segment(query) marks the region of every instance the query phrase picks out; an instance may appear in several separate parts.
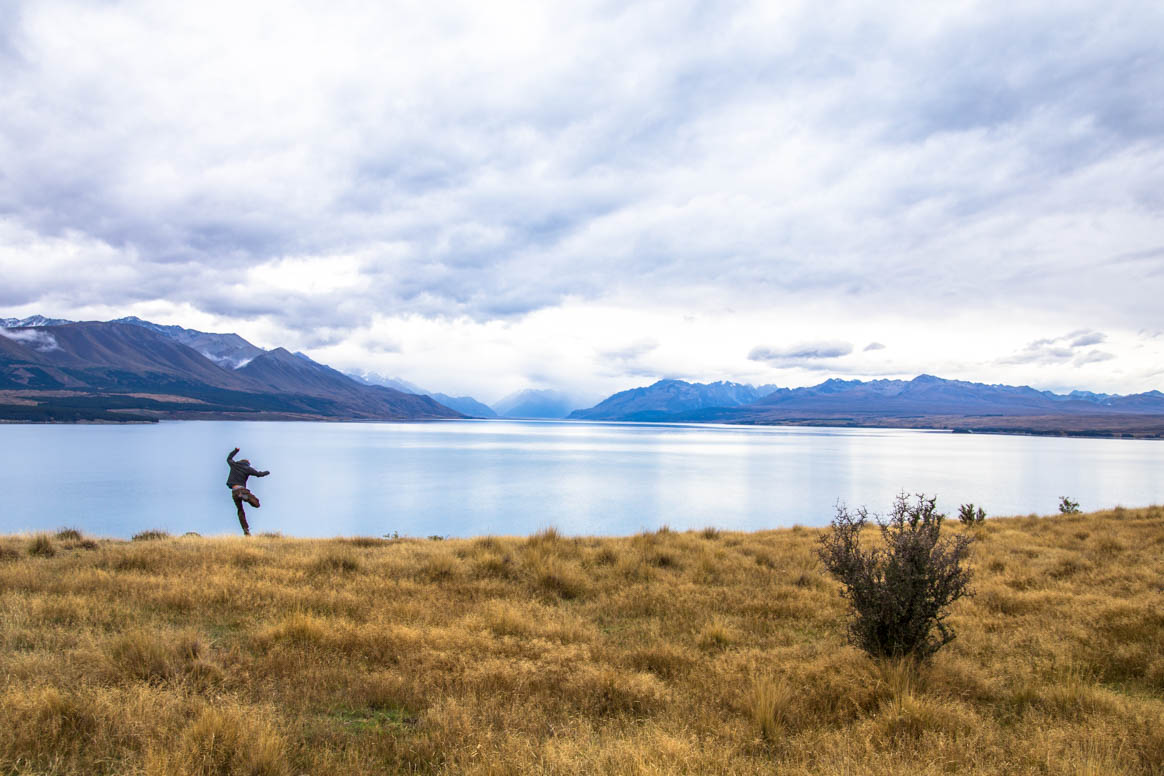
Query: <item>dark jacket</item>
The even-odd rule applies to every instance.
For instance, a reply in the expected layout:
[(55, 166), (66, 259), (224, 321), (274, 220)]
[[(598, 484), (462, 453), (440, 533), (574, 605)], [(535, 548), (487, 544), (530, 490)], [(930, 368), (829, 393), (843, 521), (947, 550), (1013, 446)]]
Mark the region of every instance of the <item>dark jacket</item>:
[(234, 461), (234, 457), (237, 453), (239, 449), (234, 449), (227, 457), (227, 461), (230, 467), (230, 472), (226, 483), (228, 487), (241, 486), (246, 487), (248, 477), (252, 475), (259, 477), (264, 477), (269, 475), (270, 471), (259, 471), (255, 469), (248, 464)]

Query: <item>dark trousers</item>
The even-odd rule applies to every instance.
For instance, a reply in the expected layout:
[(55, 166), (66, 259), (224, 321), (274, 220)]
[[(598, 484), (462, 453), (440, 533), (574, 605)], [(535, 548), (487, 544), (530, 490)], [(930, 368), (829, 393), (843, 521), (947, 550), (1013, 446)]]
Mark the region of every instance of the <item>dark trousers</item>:
[(256, 508), (260, 507), (259, 499), (245, 487), (232, 487), (232, 497), (235, 504), (238, 518), (243, 531), (244, 535), (249, 536), (250, 532), (243, 505), (244, 501), (245, 502)]

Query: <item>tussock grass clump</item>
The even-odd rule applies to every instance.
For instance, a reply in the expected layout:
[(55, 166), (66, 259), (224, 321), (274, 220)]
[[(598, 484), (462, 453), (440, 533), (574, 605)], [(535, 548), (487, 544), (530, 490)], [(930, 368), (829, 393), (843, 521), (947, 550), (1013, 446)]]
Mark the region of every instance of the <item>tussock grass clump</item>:
[(151, 682), (162, 682), (182, 677), (190, 671), (205, 673), (202, 666), (196, 666), (206, 647), (199, 635), (191, 631), (172, 633), (147, 630), (138, 628), (119, 635), (107, 644), (106, 651), (113, 673), (124, 679)]
[(737, 642), (738, 636), (734, 629), (722, 621), (717, 619), (705, 624), (700, 630), (696, 639), (697, 646), (705, 650), (723, 650)]
[(147, 755), (147, 771), (158, 774), (190, 774), (200, 776), (284, 776), (291, 773), (288, 761), (286, 741), (263, 712), (242, 708), (235, 704), (215, 705), (203, 707), (189, 726), (184, 730), (174, 751), (154, 750)]
[(312, 573), (323, 574), (352, 573), (360, 570), (361, 564), (353, 553), (333, 549), (319, 556), (311, 566)]
[(11, 688), (5, 693), (0, 710), (6, 729), (0, 736), (0, 760), (15, 771), (16, 763), (23, 763), (34, 767), (51, 768), (50, 763), (74, 760), (79, 758), (86, 743), (102, 725), (95, 710), (86, 700), (75, 693), (52, 686), (41, 685), (27, 688)]
[(779, 741), (795, 732), (795, 718), (796, 692), (788, 682), (781, 679), (762, 678), (755, 681), (745, 700), (745, 708), (752, 721), (767, 741), (774, 742)]
[(71, 528), (62, 528), (57, 531), (55, 535), (56, 539), (63, 542), (80, 542), (83, 538), (82, 534), (77, 529)]
[(654, 646), (630, 650), (627, 655), (627, 663), (630, 667), (639, 672), (649, 672), (663, 679), (674, 679), (681, 676), (697, 662), (696, 658), (680, 647), (665, 643), (661, 643)]
[(427, 557), (420, 570), (420, 579), (430, 582), (445, 582), (455, 578), (459, 570), (459, 564), (455, 557), (443, 554), (434, 554)]
[(75, 552), (76, 540), (51, 537), (55, 556), (31, 556), (28, 535), (0, 538), (0, 677), (0, 773), (295, 774), (362, 776), (386, 773), (563, 775), (705, 773), (796, 776), (873, 773), (890, 776), (1082, 773), (1164, 776), (1164, 511), (1129, 508), (1075, 518), (997, 518), (969, 528), (953, 520), (942, 531), (974, 537), (975, 595), (951, 603), (947, 620), (960, 636), (926, 661), (874, 659), (847, 643), (848, 605), (815, 556), (823, 532), (810, 528), (752, 533), (655, 531), (624, 538), (574, 538), (550, 530), (533, 537), (393, 541), (197, 538), (147, 544), (102, 540), (95, 552)]
[(343, 543), (356, 548), (370, 548), (381, 547), (389, 543), (389, 539), (384, 538), (359, 536), (339, 540)]
[(170, 534), (167, 532), (159, 530), (147, 530), (137, 533), (132, 537), (132, 541), (136, 542), (161, 540), (170, 538)]
[(46, 534), (36, 534), (30, 541), (27, 548), (28, 555), (35, 557), (50, 558), (56, 555), (56, 548), (51, 538)]
[(163, 560), (153, 553), (139, 548), (121, 550), (119, 547), (105, 562), (105, 566), (119, 572), (152, 573), (159, 570), (163, 567)]
[(588, 585), (586, 578), (576, 566), (551, 558), (538, 563), (534, 569), (534, 575), (537, 587), (549, 594), (568, 600), (579, 598), (587, 593)]

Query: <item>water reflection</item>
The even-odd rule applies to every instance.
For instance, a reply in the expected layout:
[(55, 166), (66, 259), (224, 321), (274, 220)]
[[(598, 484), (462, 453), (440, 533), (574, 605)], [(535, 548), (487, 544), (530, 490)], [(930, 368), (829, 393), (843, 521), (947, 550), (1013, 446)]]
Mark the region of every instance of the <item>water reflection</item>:
[(212, 534), (238, 531), (225, 481), (225, 454), (234, 446), (273, 476), (254, 483), (264, 505), (253, 513), (253, 529), (303, 536), (404, 534), (409, 535), (527, 534), (550, 525), (570, 534), (624, 534), (658, 527), (747, 529), (828, 522), (836, 500), (883, 510), (899, 490), (936, 493), (947, 512), (966, 500), (985, 505), (991, 514), (1050, 513), (1061, 495), (1071, 495), (1086, 508), (1156, 503), (1164, 496), (1155, 476), (1164, 460), (1164, 444), (1152, 441), (1018, 437), (875, 429), (709, 426), (564, 422), (463, 421), (415, 424), (186, 422), (141, 426), (0, 426), (0, 520), (5, 533), (72, 526), (99, 535), (126, 536), (149, 528)]

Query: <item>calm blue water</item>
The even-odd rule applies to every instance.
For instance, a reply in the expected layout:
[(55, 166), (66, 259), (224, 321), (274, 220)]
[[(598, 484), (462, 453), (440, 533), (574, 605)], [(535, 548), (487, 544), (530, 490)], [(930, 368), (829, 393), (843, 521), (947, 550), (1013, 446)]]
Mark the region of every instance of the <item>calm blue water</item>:
[(134, 426), (0, 425), (0, 534), (73, 527), (95, 535), (125, 537), (146, 529), (217, 534), (239, 532), (226, 483), (226, 453), (235, 446), (271, 477), (250, 480), (263, 508), (248, 510), (253, 532), (276, 531), (295, 536), (528, 534), (551, 525), (568, 534), (624, 535), (658, 527), (748, 529), (829, 522), (837, 499), (883, 512), (899, 490), (934, 492), (947, 512), (966, 500), (984, 505), (991, 515), (1056, 512), (1059, 495), (1072, 496), (1085, 510), (1164, 503), (1164, 442), (981, 435), (899, 430), (614, 424), (565, 422), (454, 421), (415, 424), (363, 423), (178, 422)]

